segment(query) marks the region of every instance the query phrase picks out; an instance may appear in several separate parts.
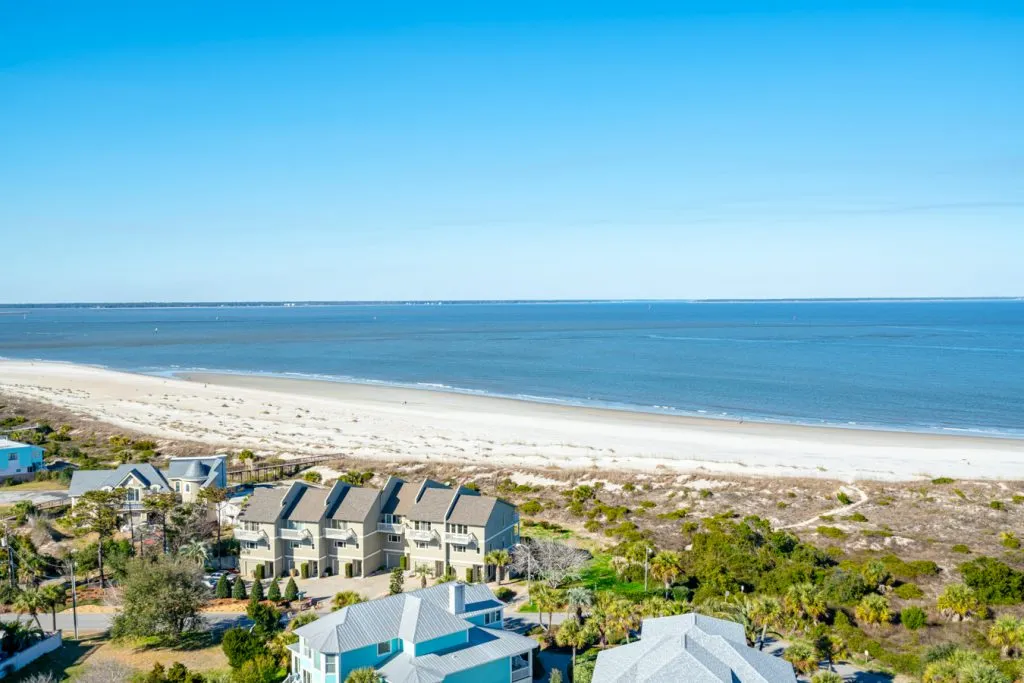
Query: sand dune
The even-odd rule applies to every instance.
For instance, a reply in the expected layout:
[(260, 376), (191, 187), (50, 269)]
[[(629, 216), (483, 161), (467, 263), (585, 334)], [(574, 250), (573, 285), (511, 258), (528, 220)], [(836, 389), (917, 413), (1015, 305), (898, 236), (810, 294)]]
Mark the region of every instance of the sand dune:
[(1017, 440), (732, 422), (573, 407), (409, 389), (251, 376), (192, 374), (183, 378), (156, 377), (63, 363), (0, 361), (0, 393), (47, 402), (92, 418), (159, 437), (200, 441), (215, 447), (289, 455), (335, 453), (387, 460), (403, 459), (545, 467), (651, 470), (656, 468), (738, 474), (888, 480), (941, 476), (1024, 480), (1024, 441)]

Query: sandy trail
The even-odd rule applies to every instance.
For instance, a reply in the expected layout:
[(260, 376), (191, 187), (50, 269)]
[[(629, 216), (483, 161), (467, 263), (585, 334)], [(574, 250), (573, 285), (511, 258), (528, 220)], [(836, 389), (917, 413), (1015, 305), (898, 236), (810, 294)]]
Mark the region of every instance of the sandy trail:
[(906, 480), (924, 477), (1024, 479), (1024, 440), (997, 439), (735, 422), (563, 406), (410, 389), (252, 376), (193, 374), (187, 379), (148, 376), (64, 363), (0, 361), (0, 392), (52, 404), (84, 416), (158, 437), (206, 442), (213, 450), (250, 448), (258, 452), (296, 455), (340, 453), (363, 458), (540, 467), (697, 471), (723, 474), (816, 477), (845, 480)]

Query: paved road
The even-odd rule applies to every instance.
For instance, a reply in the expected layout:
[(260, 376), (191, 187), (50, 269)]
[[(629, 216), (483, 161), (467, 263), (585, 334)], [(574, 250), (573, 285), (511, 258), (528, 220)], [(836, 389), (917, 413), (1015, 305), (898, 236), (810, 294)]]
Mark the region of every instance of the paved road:
[[(224, 630), (236, 626), (247, 626), (252, 623), (245, 614), (227, 613), (205, 613), (205, 618), (215, 630)], [(110, 628), (114, 615), (110, 613), (79, 613), (78, 618), (78, 625), (80, 632), (89, 631), (104, 631)], [(66, 634), (72, 634), (74, 630), (72, 612), (67, 611), (56, 614), (56, 626)], [(39, 618), (44, 629), (48, 630), (52, 628), (52, 620), (49, 614), (40, 614)], [(0, 618), (4, 621), (14, 621), (19, 619), (19, 614), (2, 614)], [(32, 617), (21, 615), (20, 620), (26, 622), (33, 622)]]

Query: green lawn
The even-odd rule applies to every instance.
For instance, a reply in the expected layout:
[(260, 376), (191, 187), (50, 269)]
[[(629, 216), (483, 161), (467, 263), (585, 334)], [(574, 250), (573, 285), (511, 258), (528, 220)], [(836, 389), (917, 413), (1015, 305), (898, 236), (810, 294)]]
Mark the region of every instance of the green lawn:
[(13, 492), (26, 491), (65, 491), (69, 487), (56, 480), (45, 480), (37, 481), (33, 480), (4, 486), (0, 487), (0, 491), (9, 491)]
[[(643, 581), (627, 582), (620, 581), (611, 565), (611, 555), (606, 553), (597, 553), (578, 579), (567, 584), (564, 589), (583, 586), (596, 592), (611, 591), (633, 600), (640, 600), (649, 595), (660, 595), (661, 584), (654, 581), (649, 582), (649, 591), (645, 594)], [(537, 609), (532, 601), (522, 605), (517, 611), (531, 613), (536, 613)]]

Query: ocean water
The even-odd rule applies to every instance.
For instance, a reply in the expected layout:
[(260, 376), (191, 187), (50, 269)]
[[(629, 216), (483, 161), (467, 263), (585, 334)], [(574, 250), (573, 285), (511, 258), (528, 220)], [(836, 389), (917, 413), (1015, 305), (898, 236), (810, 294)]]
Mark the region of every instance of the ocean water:
[(0, 357), (78, 362), (155, 374), (196, 369), (385, 383), (549, 401), (725, 418), (922, 431), (966, 432), (1024, 437), (1024, 301), (984, 301), (523, 303), (425, 305), (239, 306), (156, 308), (0, 308)]

